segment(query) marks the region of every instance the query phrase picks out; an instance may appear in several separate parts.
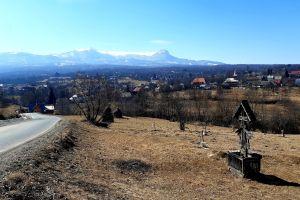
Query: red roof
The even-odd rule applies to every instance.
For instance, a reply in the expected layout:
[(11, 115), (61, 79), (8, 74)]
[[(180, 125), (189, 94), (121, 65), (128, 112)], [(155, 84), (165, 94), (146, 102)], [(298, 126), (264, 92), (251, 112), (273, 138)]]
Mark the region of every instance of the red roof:
[(290, 71), (290, 73), (288, 74), (293, 75), (300, 75), (300, 70), (293, 70), (295, 71)]
[(206, 82), (204, 78), (198, 77), (199, 78), (195, 78), (192, 82), (192, 84), (205, 84)]

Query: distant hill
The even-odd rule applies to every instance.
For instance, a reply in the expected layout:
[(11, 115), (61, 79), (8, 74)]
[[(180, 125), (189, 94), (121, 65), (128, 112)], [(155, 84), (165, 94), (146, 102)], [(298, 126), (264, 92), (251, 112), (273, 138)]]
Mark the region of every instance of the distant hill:
[(225, 64), (220, 62), (204, 60), (192, 60), (180, 58), (175, 57), (166, 50), (161, 50), (155, 53), (151, 54), (118, 54), (103, 52), (93, 49), (87, 49), (83, 50), (76, 50), (59, 54), (47, 55), (39, 55), (28, 53), (21, 52), (13, 53), (10, 52), (6, 53), (0, 53), (0, 66), (12, 66), (16, 67), (19, 66), (23, 67), (28, 66), (34, 67), (35, 66), (61, 66), (84, 65), (104, 65), (139, 66), (146, 66), (169, 65), (194, 65), (211, 66)]

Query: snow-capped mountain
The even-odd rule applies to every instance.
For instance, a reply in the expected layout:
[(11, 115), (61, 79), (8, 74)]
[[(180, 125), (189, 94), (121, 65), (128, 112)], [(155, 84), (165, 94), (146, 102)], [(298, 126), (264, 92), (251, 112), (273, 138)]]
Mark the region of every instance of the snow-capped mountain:
[(0, 53), (0, 66), (48, 66), (52, 65), (56, 66), (77, 65), (87, 64), (88, 65), (115, 65), (138, 66), (147, 66), (170, 65), (219, 65), (224, 63), (214, 61), (200, 60), (198, 61), (179, 58), (173, 56), (166, 50), (162, 50), (155, 53), (148, 54), (134, 53), (124, 53), (120, 54), (107, 52), (103, 52), (93, 49), (86, 49), (84, 50), (76, 50), (59, 54), (47, 55), (39, 55), (27, 53), (19, 52), (21, 53)]

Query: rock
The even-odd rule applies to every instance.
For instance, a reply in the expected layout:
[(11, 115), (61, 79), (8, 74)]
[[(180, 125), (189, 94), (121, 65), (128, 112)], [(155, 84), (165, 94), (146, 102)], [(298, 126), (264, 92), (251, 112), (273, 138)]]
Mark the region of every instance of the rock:
[(202, 142), (201, 141), (200, 146), (204, 148), (209, 148), (208, 144), (204, 142)]

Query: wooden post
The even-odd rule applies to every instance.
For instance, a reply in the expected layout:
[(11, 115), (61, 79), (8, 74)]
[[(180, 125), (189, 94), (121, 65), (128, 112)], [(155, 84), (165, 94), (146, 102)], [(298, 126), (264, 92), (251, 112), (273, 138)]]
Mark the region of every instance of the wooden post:
[(282, 137), (285, 137), (285, 133), (283, 128), (281, 131)]

